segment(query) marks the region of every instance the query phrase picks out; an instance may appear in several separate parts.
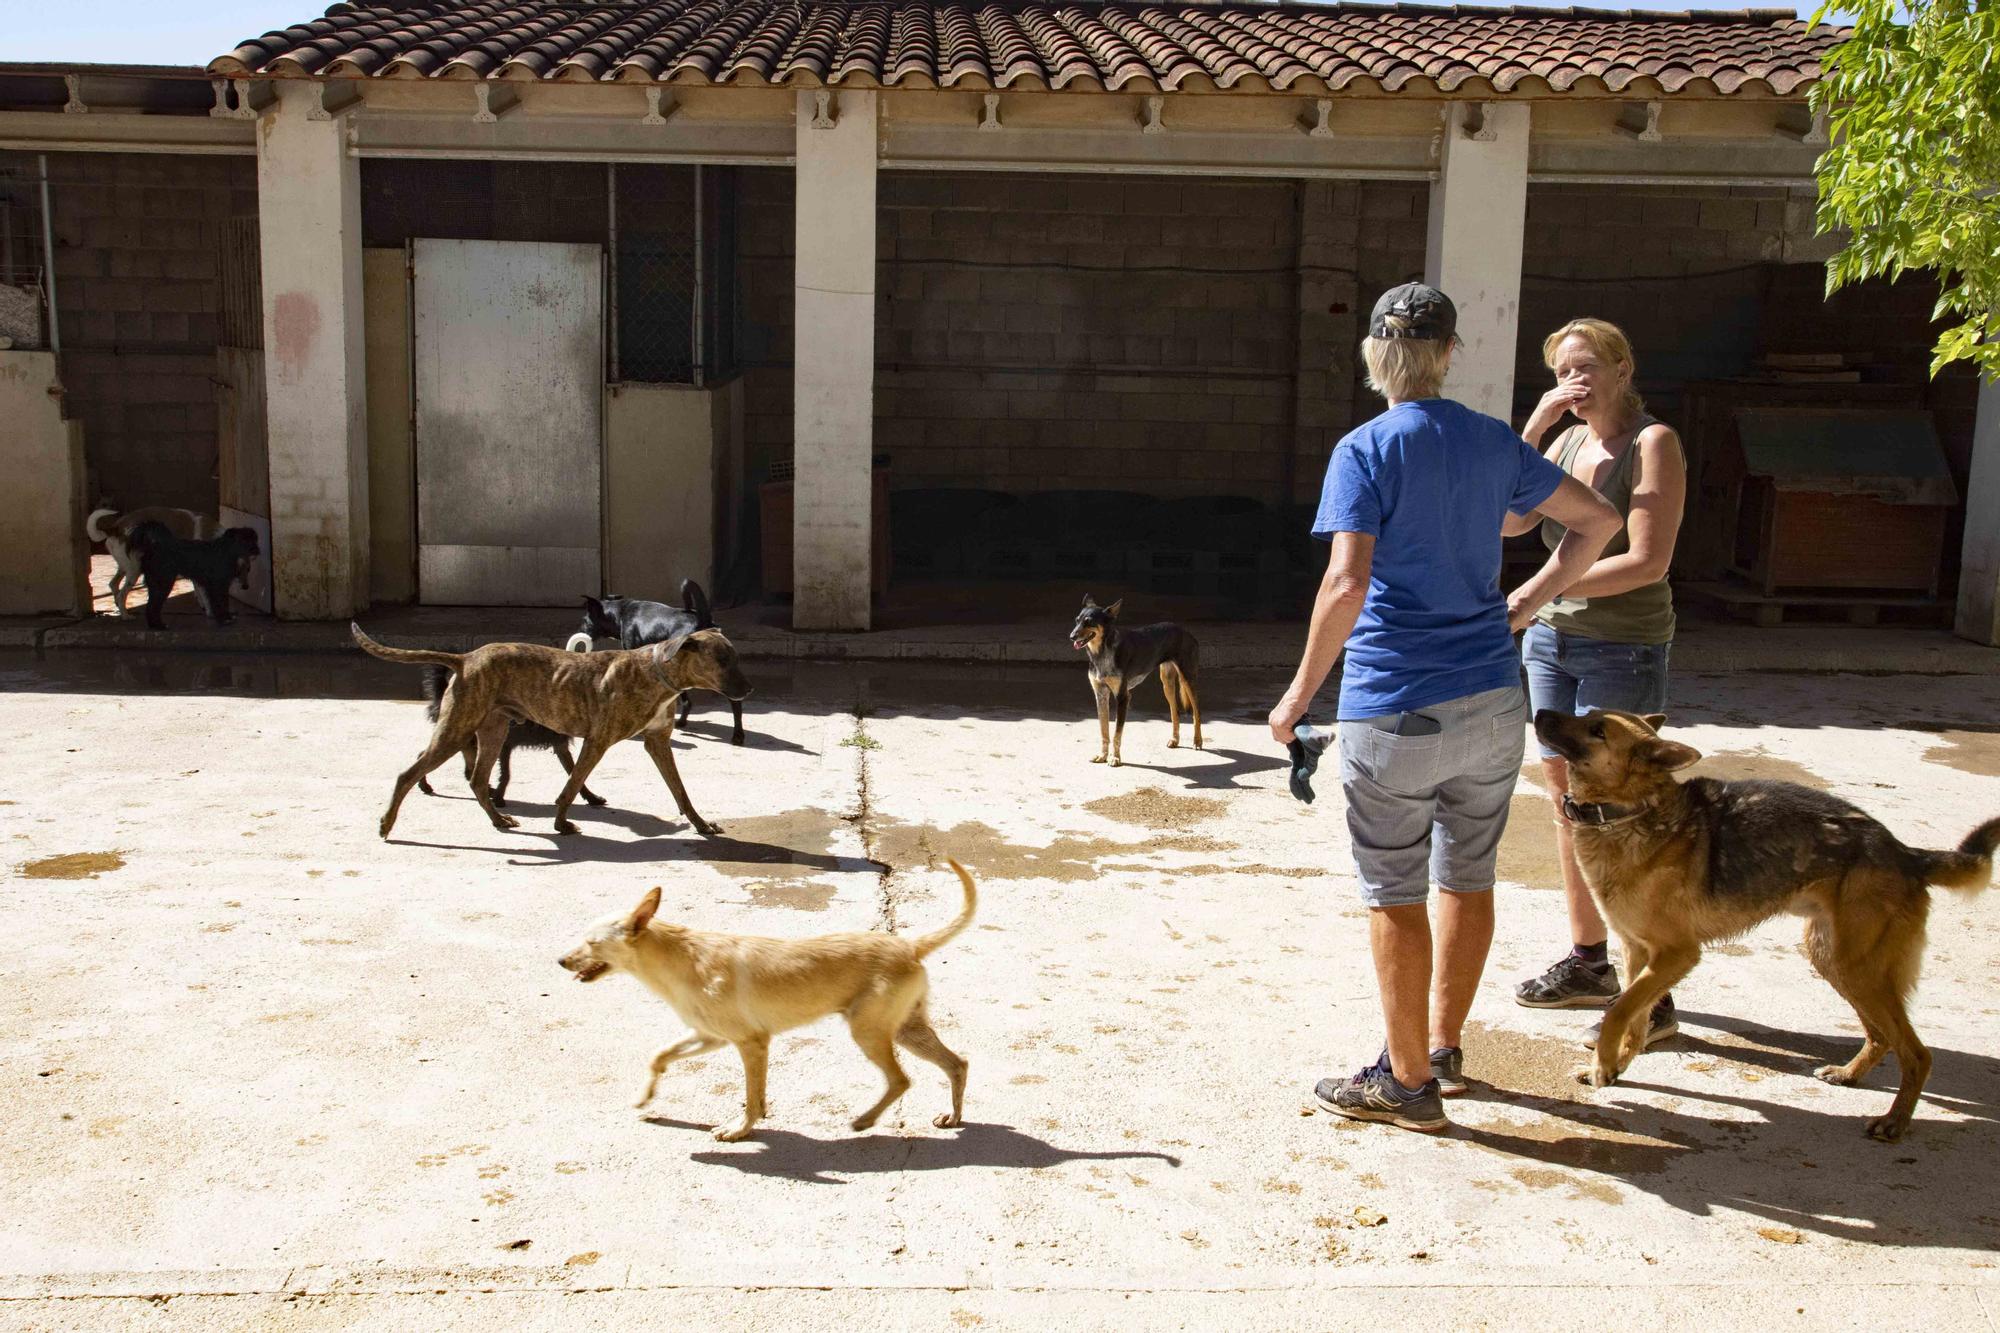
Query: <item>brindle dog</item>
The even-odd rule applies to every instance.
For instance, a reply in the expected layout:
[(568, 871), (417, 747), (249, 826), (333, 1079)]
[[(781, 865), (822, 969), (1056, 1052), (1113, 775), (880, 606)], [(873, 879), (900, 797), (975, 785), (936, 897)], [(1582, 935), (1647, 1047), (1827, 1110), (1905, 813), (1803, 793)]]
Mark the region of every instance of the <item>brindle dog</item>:
[[(1200, 711), (1195, 689), (1199, 660), (1197, 639), (1179, 625), (1166, 622), (1123, 630), (1116, 621), (1123, 599), (1101, 608), (1088, 593), (1070, 633), (1073, 648), (1087, 652), (1088, 674), (1097, 701), (1101, 746), (1092, 762), (1122, 765), (1122, 738), (1131, 692), (1157, 668), (1169, 708), (1172, 730), (1169, 748), (1179, 747), (1181, 708), (1192, 715), (1194, 748), (1203, 749)], [(1114, 733), (1110, 718), (1115, 700), (1116, 724)]]
[(1544, 709), (1535, 718), (1536, 733), (1569, 762), (1570, 793), (1562, 805), (1587, 884), (1626, 951), (1629, 982), (1602, 1022), (1593, 1064), (1578, 1072), (1580, 1082), (1610, 1086), (1638, 1053), (1654, 1004), (1691, 971), (1705, 944), (1743, 933), (1780, 912), (1805, 917), (1804, 951), (1816, 970), (1853, 1006), (1867, 1034), (1860, 1050), (1848, 1064), (1819, 1067), (1817, 1078), (1841, 1086), (1858, 1083), (1889, 1052), (1897, 1056), (1902, 1081), (1889, 1112), (1868, 1122), (1869, 1136), (1891, 1142), (1904, 1134), (1928, 1075), (1932, 1058), (1910, 1025), (1906, 1004), (1919, 975), (1931, 885), (1973, 894), (1987, 886), (2000, 836), (2000, 818), (1985, 822), (1950, 852), (1904, 846), (1884, 825), (1847, 801), (1795, 784), (1767, 781), (1674, 780), (1671, 774), (1700, 760), (1698, 751), (1656, 734), (1665, 717), (1596, 710), (1579, 717)]
[(677, 696), (691, 688), (709, 689), (739, 701), (751, 692), (732, 645), (718, 630), (699, 631), (640, 649), (585, 653), (526, 643), (489, 644), (466, 654), (385, 647), (351, 624), (352, 636), (365, 651), (384, 660), (447, 667), (456, 677), (441, 702), (432, 739), (417, 760), (399, 776), (378, 832), (387, 839), (403, 800), (419, 780), (476, 739), (477, 753), (471, 784), (481, 807), (498, 830), (517, 828), (519, 822), (495, 809), (487, 782), (513, 722), (525, 720), (583, 741), (578, 759), (555, 805), (555, 832), (577, 833), (566, 813), (594, 767), (613, 744), (635, 736), (641, 738), (685, 817), (705, 837), (721, 831), (694, 811), (676, 767), (670, 742)]

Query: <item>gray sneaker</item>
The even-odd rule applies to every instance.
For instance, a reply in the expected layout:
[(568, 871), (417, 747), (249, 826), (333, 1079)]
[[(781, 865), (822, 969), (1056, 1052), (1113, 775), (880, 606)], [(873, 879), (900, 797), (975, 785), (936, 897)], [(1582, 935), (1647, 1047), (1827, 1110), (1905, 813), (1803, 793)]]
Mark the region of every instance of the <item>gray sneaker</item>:
[(1403, 1088), (1390, 1072), (1386, 1056), (1346, 1080), (1330, 1077), (1320, 1080), (1313, 1091), (1317, 1103), (1330, 1113), (1352, 1119), (1383, 1122), (1419, 1132), (1436, 1132), (1449, 1127), (1436, 1078), (1414, 1091)]
[[(1650, 1016), (1648, 1028), (1643, 1041), (1642, 1049), (1649, 1049), (1676, 1036), (1680, 1031), (1672, 996), (1663, 997), (1655, 1006)], [(1595, 1050), (1602, 1025), (1602, 1018), (1591, 1025), (1584, 1041), (1584, 1049)]]
[(1463, 1051), (1457, 1047), (1443, 1047), (1431, 1051), (1429, 1057), (1431, 1075), (1438, 1087), (1439, 1095), (1447, 1098), (1461, 1096), (1469, 1091), (1469, 1084), (1463, 1073)]
[(1600, 965), (1587, 963), (1572, 953), (1564, 956), (1542, 974), (1518, 984), (1515, 992), (1518, 1005), (1534, 1008), (1606, 1008), (1617, 998), (1620, 988), (1616, 967), (1609, 962)]

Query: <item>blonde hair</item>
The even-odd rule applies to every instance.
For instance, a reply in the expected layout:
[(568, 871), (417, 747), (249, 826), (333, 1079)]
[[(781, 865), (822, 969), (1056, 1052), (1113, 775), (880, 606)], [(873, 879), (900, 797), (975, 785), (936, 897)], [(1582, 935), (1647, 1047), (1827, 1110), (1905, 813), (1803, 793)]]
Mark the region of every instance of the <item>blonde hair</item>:
[[(1546, 366), (1553, 372), (1559, 347), (1567, 339), (1573, 337), (1580, 339), (1598, 359), (1615, 366), (1623, 365), (1631, 377), (1636, 377), (1636, 363), (1629, 340), (1622, 330), (1610, 322), (1593, 318), (1578, 318), (1568, 322), (1549, 335), (1543, 344), (1543, 359)], [(1623, 406), (1632, 414), (1644, 413), (1644, 401), (1629, 380), (1623, 396)]]
[(1404, 401), (1436, 397), (1440, 395), (1449, 360), (1450, 343), (1446, 341), (1414, 339), (1379, 339), (1368, 336), (1361, 345), (1368, 387), (1390, 399)]

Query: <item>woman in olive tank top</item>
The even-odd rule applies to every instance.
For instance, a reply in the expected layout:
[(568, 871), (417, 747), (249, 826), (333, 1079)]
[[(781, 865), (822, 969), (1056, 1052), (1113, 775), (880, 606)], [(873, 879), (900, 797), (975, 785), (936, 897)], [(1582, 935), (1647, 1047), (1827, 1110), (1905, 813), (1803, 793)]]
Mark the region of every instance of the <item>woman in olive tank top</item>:
[[(1548, 445), (1546, 456), (1603, 495), (1627, 522), (1583, 579), (1538, 612), (1522, 643), (1532, 705), (1578, 715), (1600, 708), (1655, 715), (1666, 709), (1668, 659), (1675, 623), (1668, 573), (1685, 500), (1685, 464), (1677, 434), (1648, 414), (1632, 385), (1635, 366), (1629, 342), (1620, 330), (1604, 321), (1580, 318), (1565, 325), (1545, 340), (1544, 361), (1557, 376), (1522, 432), (1535, 445), (1567, 414), (1578, 419)], [(1540, 1008), (1605, 1007), (1619, 994), (1618, 975), (1607, 953), (1607, 930), (1582, 876), (1558, 803), (1569, 788), (1566, 761), (1543, 746), (1541, 753), (1548, 794), (1558, 805), (1556, 832), (1573, 949), (1541, 975), (1520, 983), (1517, 1002)], [(1671, 994), (1656, 1005), (1646, 1039), (1648, 1046), (1678, 1031)], [(1551, 520), (1541, 520), (1543, 541), (1552, 551), (1564, 530)], [(1508, 519), (1507, 535), (1528, 531), (1538, 518)]]

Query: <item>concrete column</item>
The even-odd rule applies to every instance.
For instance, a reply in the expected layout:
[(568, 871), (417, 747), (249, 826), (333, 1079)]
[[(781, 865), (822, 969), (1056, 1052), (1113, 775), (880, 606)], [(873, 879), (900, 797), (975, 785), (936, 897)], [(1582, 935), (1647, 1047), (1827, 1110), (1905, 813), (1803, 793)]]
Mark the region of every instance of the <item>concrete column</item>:
[(871, 482), (877, 217), (878, 95), (873, 91), (801, 90), (798, 95), (796, 137), (794, 628), (867, 630), (871, 622)]
[(310, 120), (307, 111), (318, 106), (317, 87), (309, 82), (277, 82), (278, 103), (258, 124), (258, 176), (269, 452), (274, 605), (280, 619), (344, 618), (367, 605), (369, 532), (359, 164), (347, 153), (346, 118)]
[(2000, 380), (1985, 380), (1980, 387), (1967, 493), (1967, 503), (1955, 628), (1957, 635), (1981, 644), (2000, 646)]
[(1526, 103), (1452, 103), (1447, 108), (1437, 179), (1430, 192), (1425, 280), (1450, 296), (1459, 309), (1459, 333), (1463, 341), (1445, 385), (1447, 397), (1511, 423), (1513, 384), (1518, 332), (1531, 108)]

